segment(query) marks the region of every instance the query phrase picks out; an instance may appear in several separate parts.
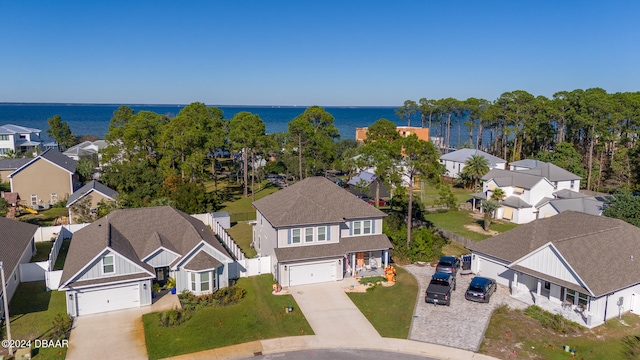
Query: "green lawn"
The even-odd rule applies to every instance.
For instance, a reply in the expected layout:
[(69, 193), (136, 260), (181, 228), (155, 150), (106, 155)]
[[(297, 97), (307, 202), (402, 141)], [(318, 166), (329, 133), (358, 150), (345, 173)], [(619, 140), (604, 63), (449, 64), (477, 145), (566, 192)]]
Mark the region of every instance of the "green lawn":
[(64, 265), (68, 251), (71, 239), (65, 239), (62, 244), (57, 257), (53, 270), (63, 270)]
[(227, 230), (227, 231), (248, 258), (253, 258), (257, 253), (255, 249), (250, 247), (252, 241), (253, 233), (252, 235), (253, 226), (246, 222), (238, 222), (233, 226)]
[(34, 255), (30, 261), (30, 262), (34, 262), (47, 261), (49, 256), (49, 254), (53, 246), (53, 242), (49, 241), (40, 241), (42, 242), (37, 242), (35, 243), (37, 252), (35, 256)]
[(191, 318), (185, 323), (176, 327), (163, 327), (158, 324), (158, 313), (151, 313), (143, 316), (147, 351), (150, 359), (168, 358), (172, 356), (264, 339), (300, 335), (313, 335), (313, 331), (301, 311), (286, 313), (284, 308), (291, 306), (298, 310), (297, 304), (291, 295), (272, 295), (273, 276), (269, 274), (259, 276), (239, 279), (236, 286), (246, 289), (246, 297), (238, 304), (226, 307), (214, 308), (202, 308), (194, 312)]
[[(46, 292), (44, 281), (21, 283), (13, 297), (9, 307), (11, 318), (11, 330), (12, 338), (24, 340), (32, 339), (48, 339), (49, 333), (52, 328), (52, 322), (56, 315), (60, 313), (65, 314), (66, 310), (65, 293), (56, 291)], [(66, 355), (66, 348), (41, 348), (34, 359), (64, 359)], [(3, 338), (6, 336), (6, 330), (3, 326), (2, 330)]]
[[(420, 193), (414, 194), (420, 197), (420, 199), (425, 206), (426, 207), (432, 207), (436, 201), (440, 198), (439, 191), (436, 187), (427, 183), (423, 183)], [(457, 203), (461, 204), (467, 202), (471, 197), (472, 191), (470, 190), (457, 187), (450, 187), (457, 200)], [(443, 185), (451, 186), (447, 184)]]
[[(481, 220), (476, 219), (471, 216), (472, 213), (468, 211), (449, 211), (449, 212), (425, 214), (425, 219), (431, 222), (437, 227), (448, 230), (455, 233), (469, 238), (475, 241), (481, 241), (492, 236), (467, 229), (464, 225), (481, 225)], [(518, 226), (517, 224), (506, 222), (499, 220), (493, 220), (490, 226), (490, 230), (494, 230), (499, 232), (503, 232), (514, 228)]]
[(401, 267), (397, 267), (396, 285), (389, 287), (377, 286), (365, 293), (359, 293), (353, 292), (347, 294), (378, 332), (381, 336), (394, 338), (407, 339), (408, 337), (418, 290), (418, 284), (414, 277)]
[[(236, 187), (234, 191), (235, 193), (230, 201), (224, 202), (221, 211), (225, 211), (234, 214), (252, 214), (252, 216), (245, 220), (251, 220), (255, 219), (255, 210), (252, 205), (252, 200), (250, 192), (248, 197), (242, 197), (242, 187)], [(267, 196), (279, 190), (279, 188), (269, 183), (264, 182), (262, 185), (261, 190), (258, 191), (258, 185), (256, 184), (255, 200), (257, 200)]]
[(41, 211), (36, 215), (28, 213), (19, 217), (18, 216), (18, 220), (34, 224), (40, 226), (52, 226), (56, 218), (63, 216), (68, 216), (68, 209), (65, 207), (55, 207), (47, 210)]

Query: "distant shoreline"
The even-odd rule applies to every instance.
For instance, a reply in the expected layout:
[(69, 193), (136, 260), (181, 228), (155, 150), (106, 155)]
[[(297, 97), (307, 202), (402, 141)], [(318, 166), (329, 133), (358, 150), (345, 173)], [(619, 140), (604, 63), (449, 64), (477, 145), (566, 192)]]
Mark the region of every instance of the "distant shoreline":
[[(140, 104), (134, 103), (130, 104), (114, 103), (51, 103), (35, 102), (31, 103), (27, 102), (0, 102), (0, 106), (78, 106), (123, 106), (121, 105), (132, 107), (184, 107), (189, 104)], [(317, 105), (300, 105), (302, 106), (294, 105), (225, 105), (205, 104), (208, 106), (213, 106), (221, 108), (236, 108), (240, 107), (249, 108), (305, 108)], [(388, 109), (397, 108), (397, 106), (375, 106), (327, 105), (328, 106), (318, 105), (324, 108), (381, 108)]]

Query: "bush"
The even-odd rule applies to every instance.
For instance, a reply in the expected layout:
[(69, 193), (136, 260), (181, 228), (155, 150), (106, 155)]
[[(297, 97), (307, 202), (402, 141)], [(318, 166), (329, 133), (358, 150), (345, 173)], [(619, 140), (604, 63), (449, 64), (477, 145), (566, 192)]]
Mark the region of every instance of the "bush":
[(167, 327), (171, 327), (179, 325), (187, 321), (190, 317), (190, 312), (186, 310), (182, 309), (172, 309), (158, 313), (159, 322), (160, 326)]
[(640, 335), (628, 335), (621, 340), (623, 344), (623, 354), (626, 359), (640, 359)]
[(580, 329), (580, 325), (565, 318), (558, 314), (553, 314), (540, 308), (539, 306), (533, 305), (524, 310), (524, 314), (537, 321), (545, 328), (547, 328), (556, 332), (564, 334), (575, 333)]
[(72, 326), (73, 318), (67, 314), (61, 313), (57, 314), (52, 323), (52, 333), (50, 337), (53, 340), (59, 340), (68, 339)]
[(235, 286), (219, 289), (213, 296), (218, 302), (218, 306), (226, 306), (236, 304), (245, 296), (246, 292), (244, 289), (239, 288)]

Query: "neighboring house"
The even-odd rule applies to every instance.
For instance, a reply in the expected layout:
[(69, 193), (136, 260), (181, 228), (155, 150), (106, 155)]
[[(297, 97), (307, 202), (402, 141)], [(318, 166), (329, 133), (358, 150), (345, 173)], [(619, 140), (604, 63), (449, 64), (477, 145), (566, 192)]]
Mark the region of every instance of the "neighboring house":
[(70, 148), (63, 152), (63, 154), (77, 161), (81, 158), (88, 158), (95, 159), (101, 167), (101, 158), (100, 150), (106, 148), (108, 144), (105, 140), (97, 140), (95, 141), (85, 141)]
[(629, 310), (636, 312), (640, 310), (640, 229), (621, 220), (571, 211), (566, 211), (550, 218), (540, 219), (474, 244), (469, 244), (472, 251), (472, 271), (481, 276), (493, 278), (499, 283), (510, 288), (512, 296), (530, 304), (535, 304), (551, 312), (560, 314), (590, 328), (596, 326)]
[(26, 154), (33, 154), (34, 156), (41, 147), (42, 142), (40, 135), (41, 130), (10, 124), (0, 126), (0, 157), (5, 154), (11, 151), (17, 154), (19, 153)]
[(9, 175), (19, 168), (23, 166), (33, 159), (31, 158), (0, 158), (0, 181), (9, 183), (10, 181)]
[(254, 202), (257, 217), (253, 229), (253, 245), (261, 256), (273, 256), (273, 273), (278, 283), (284, 287), (341, 280), (346, 276), (356, 276), (360, 271), (381, 269), (389, 263), (389, 252), (392, 246), (387, 236), (382, 233), (382, 221), (386, 214), (356, 197), (324, 177), (310, 177)]
[(474, 198), (483, 200), (492, 199), (495, 189), (500, 188), (505, 196), (501, 202), (501, 206), (494, 214), (495, 218), (508, 220), (514, 223), (521, 224), (527, 223), (536, 219), (554, 215), (566, 210), (575, 210), (593, 214), (597, 213), (596, 208), (602, 206), (600, 199), (575, 200), (581, 197), (579, 192), (581, 178), (555, 165), (535, 160), (526, 160), (519, 163), (517, 167), (512, 166), (512, 170), (492, 169), (480, 179), (483, 181), (483, 193), (473, 194)]
[(187, 290), (197, 294), (207, 294), (229, 285), (229, 266), (235, 261), (209, 228), (199, 220), (174, 208), (166, 206), (158, 207), (117, 210), (74, 233), (63, 270), (60, 289), (66, 291), (67, 311), (71, 317), (150, 305), (152, 301), (151, 289), (154, 282), (164, 284), (169, 276), (175, 279), (177, 292)]
[(479, 150), (473, 149), (460, 149), (441, 156), (439, 162), (445, 166), (446, 170), (444, 176), (452, 178), (458, 178), (460, 173), (462, 172), (465, 166), (465, 162), (473, 156), (475, 155), (479, 155), (487, 159), (489, 170), (494, 169), (505, 169), (507, 161)]
[(537, 205), (538, 211), (538, 218), (543, 218), (552, 216), (565, 211), (576, 211), (594, 215), (602, 215), (606, 201), (609, 196), (591, 196), (564, 189), (553, 192), (554, 198), (546, 198)]
[[(369, 197), (375, 199), (378, 180), (376, 176), (372, 172), (366, 171), (361, 171), (348, 181), (347, 184), (350, 192), (358, 197), (360, 195)], [(386, 198), (390, 197), (390, 191), (389, 187), (381, 183), (380, 184), (380, 198)], [(364, 187), (360, 188), (362, 184)]]
[(78, 178), (76, 171), (77, 162), (63, 155), (59, 152), (52, 149), (48, 149), (13, 172), (8, 176), (11, 183), (11, 191), (19, 193), (23, 203), (32, 207), (47, 207), (61, 201), (65, 200), (79, 187)]
[(98, 205), (101, 201), (108, 202), (115, 201), (118, 194), (116, 191), (108, 187), (97, 181), (92, 180), (69, 196), (66, 207), (69, 209), (69, 218), (70, 224), (73, 224), (74, 219), (78, 214), (74, 213), (73, 205), (82, 199), (88, 197), (90, 198), (89, 205), (89, 209), (91, 213), (95, 213), (97, 211)]
[[(430, 141), (429, 130), (430, 128), (401, 126), (397, 126), (396, 131), (403, 137), (407, 137), (410, 135), (414, 134), (420, 139), (426, 141)], [(368, 128), (356, 128), (356, 135), (355, 140), (362, 143), (367, 138)]]
[(567, 189), (578, 193), (580, 189), (580, 183), (581, 177), (572, 173), (553, 164), (536, 160), (526, 159), (525, 160), (517, 161), (509, 164), (512, 171), (545, 177), (548, 180), (554, 185), (554, 190), (558, 190)]
[[(39, 227), (28, 223), (0, 217), (0, 260), (3, 264), (7, 295), (7, 302), (9, 303), (17, 288), (20, 282), (20, 272), (19, 265), (23, 263), (29, 263), (32, 257), (36, 252), (34, 236)], [(0, 318), (3, 318), (4, 308), (2, 299), (4, 295), (0, 285)]]

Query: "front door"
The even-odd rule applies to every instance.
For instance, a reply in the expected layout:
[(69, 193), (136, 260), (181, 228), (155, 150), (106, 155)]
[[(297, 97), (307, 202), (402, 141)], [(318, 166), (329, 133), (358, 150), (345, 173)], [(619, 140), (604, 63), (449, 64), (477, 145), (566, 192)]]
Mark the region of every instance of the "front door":
[(162, 267), (160, 268), (155, 268), (156, 275), (156, 279), (157, 283), (161, 286), (164, 286), (166, 282), (169, 275), (169, 268), (167, 267)]

